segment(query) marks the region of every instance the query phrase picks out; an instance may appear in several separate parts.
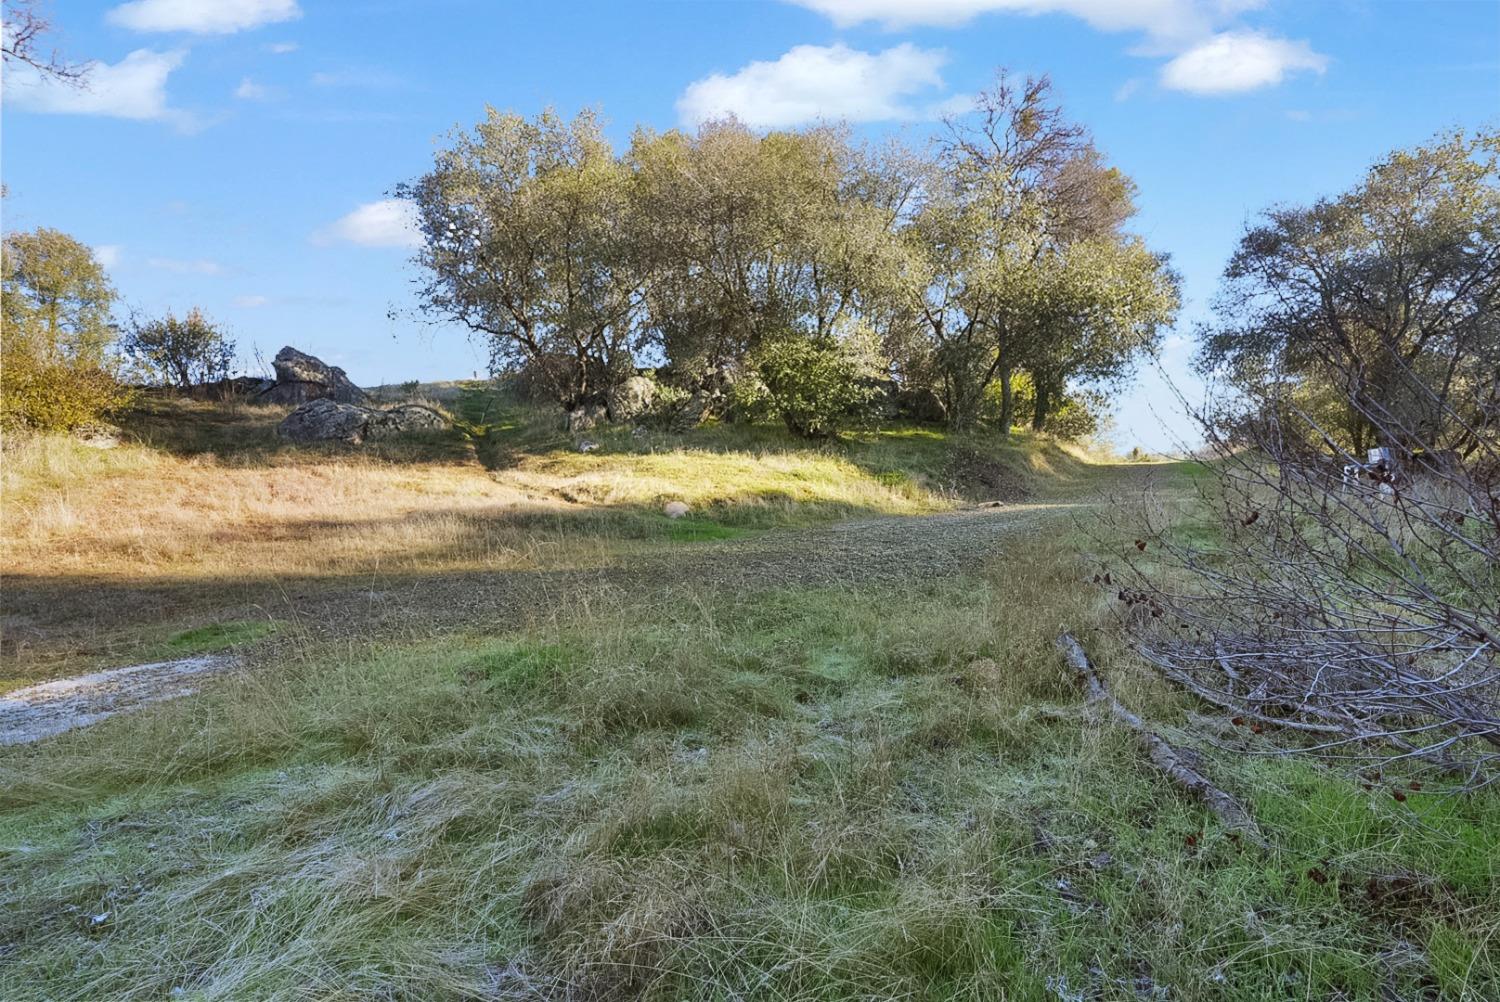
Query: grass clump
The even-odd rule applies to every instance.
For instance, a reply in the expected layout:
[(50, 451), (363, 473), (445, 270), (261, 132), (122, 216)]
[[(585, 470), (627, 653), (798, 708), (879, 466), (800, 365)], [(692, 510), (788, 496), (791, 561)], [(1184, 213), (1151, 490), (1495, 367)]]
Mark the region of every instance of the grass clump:
[(212, 624), (178, 632), (167, 638), (161, 645), (164, 654), (180, 656), (221, 652), (265, 638), (277, 632), (278, 624), (267, 621), (239, 621)]

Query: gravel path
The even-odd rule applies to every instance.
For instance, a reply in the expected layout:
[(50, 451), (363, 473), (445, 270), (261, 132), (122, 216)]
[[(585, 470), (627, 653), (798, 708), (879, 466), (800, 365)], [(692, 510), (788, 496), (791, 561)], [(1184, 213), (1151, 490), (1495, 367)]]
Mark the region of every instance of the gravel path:
[(197, 690), (190, 682), (201, 676), (233, 667), (234, 658), (205, 656), (187, 659), (138, 665), (47, 682), (18, 690), (0, 698), (0, 746), (29, 743), (79, 727), (83, 727), (148, 704), (189, 695)]
[(851, 520), (814, 528), (772, 531), (737, 540), (688, 544), (633, 560), (582, 570), (494, 572), (386, 580), (372, 587), (310, 594), (298, 602), (296, 617), (302, 630), (320, 639), (371, 638), (382, 635), (419, 636), (462, 630), (496, 631), (521, 627), (532, 617), (566, 609), (581, 596), (607, 591), (645, 597), (672, 591), (747, 593), (769, 588), (920, 579), (950, 575), (981, 563), (1007, 538), (1051, 524), (1060, 524), (1080, 507), (1075, 503), (1036, 503), (985, 507), (920, 516), (894, 516)]
[[(768, 532), (744, 539), (682, 546), (633, 561), (584, 570), (477, 573), (389, 580), (372, 587), (323, 589), (288, 601), (289, 609), (268, 610), (296, 621), (300, 639), (374, 641), (480, 629), (496, 632), (519, 627), (535, 616), (576, 607), (582, 596), (607, 591), (647, 597), (685, 588), (694, 593), (750, 592), (777, 587), (928, 578), (952, 574), (983, 561), (1005, 537), (1055, 524), (1077, 504), (998, 505), (922, 516), (857, 519), (816, 528)], [(28, 743), (156, 702), (191, 694), (196, 680), (235, 665), (233, 658), (201, 657), (126, 667), (38, 684), (0, 697), (0, 745)], [(277, 663), (291, 638), (282, 635), (243, 651), (249, 666)]]

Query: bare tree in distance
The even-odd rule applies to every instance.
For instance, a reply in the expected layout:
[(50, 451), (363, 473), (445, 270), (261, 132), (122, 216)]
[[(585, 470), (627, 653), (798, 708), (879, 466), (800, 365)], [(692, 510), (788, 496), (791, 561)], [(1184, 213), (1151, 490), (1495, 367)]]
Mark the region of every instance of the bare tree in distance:
[(40, 43), (42, 38), (51, 32), (53, 26), (43, 0), (4, 0), (3, 12), (4, 18), (3, 41), (0, 45), (0, 58), (6, 64), (17, 63), (32, 67), (44, 77), (80, 86), (84, 84), (88, 69), (87, 65), (70, 62), (55, 49), (45, 52)]

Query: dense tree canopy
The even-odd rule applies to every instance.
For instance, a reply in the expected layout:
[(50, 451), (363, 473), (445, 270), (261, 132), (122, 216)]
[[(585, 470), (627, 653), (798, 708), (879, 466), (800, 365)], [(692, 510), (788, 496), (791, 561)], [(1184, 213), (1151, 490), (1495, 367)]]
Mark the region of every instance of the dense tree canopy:
[(557, 400), (568, 407), (601, 400), (609, 387), (632, 368), (644, 298), (644, 263), (632, 223), (634, 178), (612, 151), (594, 114), (584, 112), (568, 123), (547, 111), (533, 121), (491, 109), (472, 134), (456, 133), (430, 173), (400, 191), (415, 203), (425, 242), (419, 257), (429, 277), (422, 291), (424, 304), (438, 317), (459, 322), (488, 338), (495, 367), (520, 363)]
[(6, 340), (23, 341), (38, 359), (53, 362), (67, 359), (98, 363), (114, 335), (110, 317), (116, 294), (104, 270), (87, 246), (56, 230), (41, 228), (29, 233), (19, 232), (5, 235), (3, 247), (3, 291)]
[(1012, 379), (1018, 371), (1029, 371), (1037, 388), (1033, 422), (1041, 428), (1072, 380), (1115, 380), (1126, 375), (1137, 356), (1154, 351), (1160, 330), (1173, 321), (1178, 303), (1177, 280), (1164, 261), (1120, 229), (1133, 212), (1131, 181), (1104, 164), (1085, 129), (1065, 119), (1044, 77), (1017, 84), (1002, 73), (993, 89), (978, 96), (974, 125), (955, 121), (928, 178), (926, 200), (902, 235), (910, 255), (911, 314), (924, 336), (952, 422), (960, 427), (974, 423), (991, 380), (1001, 387), (1000, 427), (1008, 431), (1013, 415)]
[(709, 122), (694, 132), (637, 130), (626, 152), (615, 154), (591, 113), (566, 124), (549, 111), (531, 121), (492, 110), (473, 133), (455, 133), (429, 173), (399, 191), (416, 205), (424, 238), (422, 303), (435, 318), (458, 321), (489, 340), (495, 367), (523, 366), (550, 397), (570, 409), (602, 401), (639, 364), (648, 363), (696, 401), (704, 384), (774, 371), (780, 388), (769, 399), (802, 401), (780, 415), (806, 434), (823, 434), (848, 407), (807, 418), (808, 386), (795, 386), (793, 358), (826, 393), (831, 373), (934, 391), (955, 427), (978, 422), (992, 382), (1002, 387), (1001, 429), (1008, 430), (1014, 415), (1011, 386), (1016, 373), (1028, 372), (1038, 390), (1031, 411), (1038, 428), (1079, 384), (1117, 382), (1155, 342), (1177, 307), (1177, 281), (1164, 260), (1122, 229), (1134, 210), (1130, 180), (1107, 164), (1082, 128), (1066, 120), (1043, 78), (1015, 85), (1004, 75), (929, 158), (898, 146), (864, 147), (836, 126), (757, 134), (735, 121)]

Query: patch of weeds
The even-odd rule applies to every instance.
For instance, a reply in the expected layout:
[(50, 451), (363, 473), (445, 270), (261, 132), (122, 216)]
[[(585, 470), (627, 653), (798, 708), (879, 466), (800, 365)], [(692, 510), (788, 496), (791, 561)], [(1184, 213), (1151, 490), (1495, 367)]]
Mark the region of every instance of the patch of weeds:
[(735, 539), (746, 535), (750, 530), (743, 528), (723, 525), (706, 519), (682, 518), (680, 519), (665, 519), (665, 537), (674, 542), (697, 542)]
[(253, 642), (274, 634), (280, 629), (276, 622), (265, 620), (220, 622), (179, 632), (166, 639), (159, 648), (167, 654), (186, 655), (216, 653)]
[(460, 670), (461, 676), (475, 675), (487, 679), (496, 690), (511, 695), (534, 694), (545, 690), (555, 678), (581, 662), (583, 654), (575, 648), (559, 643), (532, 643), (520, 641), (498, 645), (466, 663)]
[(1490, 936), (1475, 937), (1442, 924), (1436, 924), (1426, 939), (1425, 948), (1428, 963), (1444, 997), (1459, 1000), (1495, 998), (1494, 992), (1500, 988), (1500, 952)]
[(1276, 830), (1278, 845), (1314, 861), (1337, 849), (1346, 861), (1359, 861), (1359, 876), (1407, 874), (1431, 878), (1464, 893), (1489, 893), (1495, 884), (1495, 860), (1500, 857), (1500, 803), (1490, 797), (1460, 797), (1431, 780), (1416, 792), (1404, 778), (1392, 775), (1361, 784), (1309, 761), (1293, 760), (1247, 764), (1241, 786), (1254, 792), (1254, 810), (1263, 823)]

